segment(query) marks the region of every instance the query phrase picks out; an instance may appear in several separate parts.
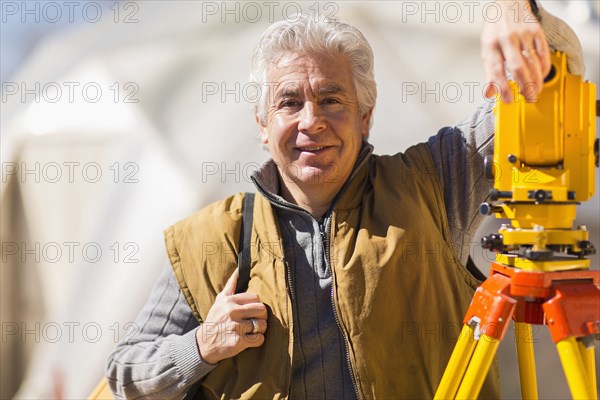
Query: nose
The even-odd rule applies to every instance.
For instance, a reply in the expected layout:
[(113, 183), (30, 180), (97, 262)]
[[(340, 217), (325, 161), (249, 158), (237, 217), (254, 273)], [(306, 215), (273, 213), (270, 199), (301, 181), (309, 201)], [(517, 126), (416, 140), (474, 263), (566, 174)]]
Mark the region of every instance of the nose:
[(321, 114), (318, 105), (311, 101), (306, 101), (300, 113), (298, 127), (298, 131), (305, 133), (314, 134), (324, 131), (326, 126), (324, 117)]

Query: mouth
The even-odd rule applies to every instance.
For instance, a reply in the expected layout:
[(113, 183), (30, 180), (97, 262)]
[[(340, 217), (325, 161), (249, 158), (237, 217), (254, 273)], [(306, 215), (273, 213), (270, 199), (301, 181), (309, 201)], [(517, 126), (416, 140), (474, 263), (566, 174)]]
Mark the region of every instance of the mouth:
[(330, 147), (331, 146), (307, 146), (303, 147), (296, 147), (296, 150), (303, 152), (316, 153), (324, 150)]

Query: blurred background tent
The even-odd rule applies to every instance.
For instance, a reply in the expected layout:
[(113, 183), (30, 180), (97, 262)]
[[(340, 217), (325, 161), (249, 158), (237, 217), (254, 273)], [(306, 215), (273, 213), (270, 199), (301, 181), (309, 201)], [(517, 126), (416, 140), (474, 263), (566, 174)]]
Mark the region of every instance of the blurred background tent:
[[(401, 151), (469, 115), (482, 100), (483, 70), (479, 56), (479, 35), (483, 16), (494, 18), (486, 2), (405, 2), (400, 1), (298, 2), (214, 2), (157, 1), (41, 2), (2, 2), (1, 61), (2, 96), (1, 111), (1, 209), (2, 261), (0, 287), (2, 333), (0, 365), (0, 398), (85, 398), (103, 373), (105, 357), (119, 339), (135, 331), (133, 322), (166, 258), (161, 230), (202, 206), (235, 192), (253, 190), (249, 176), (268, 156), (259, 143), (251, 107), (252, 89), (246, 85), (252, 48), (270, 22), (292, 16), (296, 12), (336, 17), (356, 25), (365, 35), (374, 48), (379, 95), (370, 139), (379, 154)], [(598, 1), (555, 1), (542, 2), (546, 9), (566, 20), (581, 38), (586, 58), (586, 78), (600, 83)], [(541, 398), (565, 398), (570, 396), (557, 357), (545, 329), (535, 330)], [(520, 397), (513, 338), (504, 340), (500, 354), (504, 398)], [(578, 209), (579, 223), (587, 225), (594, 243), (599, 246), (599, 195)], [(471, 250), (483, 272), (492, 257), (475, 244)], [(440, 329), (424, 327), (422, 334), (445, 340)], [(492, 232), (498, 224), (491, 218), (479, 232)], [(598, 256), (592, 262), (598, 269)]]

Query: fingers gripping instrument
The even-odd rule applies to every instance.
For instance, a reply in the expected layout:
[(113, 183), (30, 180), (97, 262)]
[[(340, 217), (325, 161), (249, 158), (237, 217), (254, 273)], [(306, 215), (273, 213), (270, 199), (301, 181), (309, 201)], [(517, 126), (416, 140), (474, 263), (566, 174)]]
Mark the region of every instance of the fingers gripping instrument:
[(595, 168), (598, 164), (598, 141), (596, 137), (597, 106), (595, 85), (567, 72), (565, 55), (555, 51), (552, 56), (552, 69), (536, 102), (527, 103), (519, 93), (515, 82), (509, 82), (516, 94), (514, 102), (509, 104), (498, 100), (495, 109), (494, 155), (485, 159), (486, 176), (494, 181), (489, 203), (481, 204), (480, 211), (484, 214), (509, 219), (511, 224), (504, 224), (497, 233), (482, 238), (482, 246), (497, 253), (488, 279), (477, 289), (463, 321), (464, 326), (435, 395), (436, 399), (477, 397), (510, 320), (514, 320), (522, 398), (538, 399), (533, 346), (531, 338), (531, 324), (547, 325), (558, 351), (572, 396), (578, 399), (597, 399), (596, 367), (594, 360), (594, 340), (600, 338), (600, 271), (589, 271), (590, 263), (586, 256), (596, 253), (584, 225), (573, 229), (577, 205), (593, 197)]

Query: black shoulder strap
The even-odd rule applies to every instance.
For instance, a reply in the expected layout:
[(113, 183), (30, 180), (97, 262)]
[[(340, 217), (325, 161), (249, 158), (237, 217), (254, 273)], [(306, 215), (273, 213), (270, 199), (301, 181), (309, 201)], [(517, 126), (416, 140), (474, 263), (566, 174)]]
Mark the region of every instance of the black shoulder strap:
[[(242, 212), (242, 223), (240, 235), (238, 259), (238, 268), (239, 274), (236, 289), (236, 293), (246, 292), (248, 286), (250, 274), (251, 256), (251, 231), (253, 224), (254, 193), (246, 193), (244, 198)], [(200, 388), (200, 381), (193, 384), (188, 391), (184, 399), (185, 400), (194, 400)]]
[(469, 254), (466, 265), (467, 270), (477, 279), (481, 281), (485, 281), (487, 278), (476, 265), (473, 260), (471, 256)]
[(250, 277), (251, 251), (251, 234), (253, 223), (254, 193), (246, 193), (244, 197), (242, 212), (242, 222), (239, 245), (238, 262), (238, 279), (236, 289), (236, 293), (244, 292), (247, 290)]

